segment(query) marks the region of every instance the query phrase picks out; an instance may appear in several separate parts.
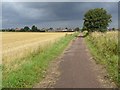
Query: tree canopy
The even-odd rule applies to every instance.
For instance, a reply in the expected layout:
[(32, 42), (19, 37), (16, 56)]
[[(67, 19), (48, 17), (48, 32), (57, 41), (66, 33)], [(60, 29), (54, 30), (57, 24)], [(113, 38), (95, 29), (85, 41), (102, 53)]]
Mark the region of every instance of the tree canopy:
[(97, 31), (101, 31), (102, 32), (107, 30), (107, 26), (108, 27), (110, 22), (112, 22), (111, 18), (113, 17), (109, 14), (108, 14), (106, 10), (102, 8), (94, 8), (96, 9), (91, 9), (87, 12), (84, 14), (84, 18), (83, 21), (84, 19), (83, 30), (88, 30), (90, 32)]
[(73, 30), (76, 31), (80, 31), (79, 27), (77, 27)]
[(25, 32), (30, 30), (31, 29), (27, 26), (25, 26), (23, 30), (24, 32), (25, 30)]

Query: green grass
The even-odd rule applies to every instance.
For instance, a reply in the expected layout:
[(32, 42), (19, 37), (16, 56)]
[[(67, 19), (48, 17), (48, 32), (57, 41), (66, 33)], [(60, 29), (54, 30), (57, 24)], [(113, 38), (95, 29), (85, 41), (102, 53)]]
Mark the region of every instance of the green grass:
[(52, 45), (48, 45), (48, 47), (46, 49), (42, 50), (42, 52), (38, 50), (38, 52), (34, 53), (32, 53), (29, 57), (25, 58), (24, 57), (25, 61), (21, 66), (21, 67), (18, 68), (10, 72), (4, 73), (4, 67), (3, 70), (3, 88), (30, 88), (38, 82), (42, 80), (46, 74), (45, 73), (48, 68), (50, 61), (55, 60), (55, 58), (57, 58), (64, 50), (68, 45), (72, 39), (74, 39), (77, 34), (78, 36), (78, 33), (74, 33), (73, 35), (68, 35), (62, 38), (58, 41), (57, 41), (53, 44)]
[(120, 77), (118, 73), (118, 52), (117, 54), (118, 50), (118, 43), (116, 39), (117, 39), (117, 33), (115, 32), (111, 32), (109, 33), (103, 33), (105, 34), (100, 33), (98, 34), (99, 36), (95, 35), (98, 33), (96, 33), (94, 34), (95, 36), (89, 35), (85, 38), (86, 40), (87, 45), (90, 51), (97, 63), (103, 65), (107, 71), (109, 75), (109, 79), (110, 79), (116, 83), (116, 85), (120, 86), (120, 78), (117, 77)]

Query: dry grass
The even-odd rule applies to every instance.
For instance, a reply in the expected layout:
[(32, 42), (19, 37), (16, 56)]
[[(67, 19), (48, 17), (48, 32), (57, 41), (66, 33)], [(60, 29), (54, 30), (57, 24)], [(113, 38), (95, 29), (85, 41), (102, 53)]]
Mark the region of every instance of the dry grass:
[[(8, 62), (5, 58), (3, 61), (4, 61), (3, 68), (2, 76), (3, 74), (2, 81), (3, 79), (2, 86), (4, 88), (31, 88), (37, 83), (41, 81), (46, 75), (47, 74), (46, 71), (49, 67), (51, 61), (58, 57), (64, 50), (71, 40), (72, 40), (80, 33), (76, 33), (69, 35), (64, 36), (67, 33), (27, 33), (24, 36), (25, 33), (16, 33), (16, 35), (14, 33), (8, 33), (11, 34), (8, 39), (11, 38), (12, 34), (13, 34), (15, 35), (12, 35), (17, 37), (14, 39), (18, 38), (22, 35), (25, 37), (22, 37), (21, 36), (21, 41), (24, 41), (24, 38), (26, 38), (26, 43), (22, 44), (21, 43), (21, 48), (17, 49), (11, 50), (11, 55), (14, 54), (16, 54), (13, 52), (17, 52), (15, 53), (17, 54), (12, 56), (19, 58), (15, 55), (18, 55), (19, 56), (18, 50), (20, 49), (21, 51), (21, 53), (25, 53), (27, 51), (29, 55), (30, 56), (24, 57), (26, 58), (15, 59), (13, 60), (9, 55), (8, 60)], [(13, 44), (13, 49), (14, 47), (14, 43), (17, 44), (15, 41)], [(31, 50), (33, 50), (33, 53), (31, 53)], [(26, 56), (26, 54), (23, 54), (23, 56)], [(25, 48), (23, 45), (27, 46)], [(13, 43), (14, 40), (13, 38), (13, 41), (11, 40)], [(33, 42), (30, 41), (33, 39)], [(27, 45), (30, 44), (31, 46)], [(28, 49), (24, 49), (27, 48), (28, 46)], [(34, 35), (32, 36), (31, 34), (32, 34)], [(30, 34), (31, 36), (31, 37), (29, 36)], [(10, 57), (10, 61), (9, 58), (9, 56)], [(30, 38), (33, 37), (35, 38)], [(8, 41), (10, 44), (9, 40)], [(20, 36), (18, 35), (20, 34)], [(36, 41), (35, 39), (36, 37)], [(17, 46), (15, 47), (17, 48)], [(22, 45), (23, 47), (22, 49)], [(38, 50), (37, 48), (38, 46)], [(41, 50), (42, 48), (42, 52)], [(4, 54), (6, 54), (5, 52)]]
[(104, 33), (96, 32), (92, 33), (87, 37), (87, 41), (89, 45), (90, 49), (92, 53), (96, 59), (97, 62), (104, 65), (109, 74), (109, 78), (117, 83), (119, 83), (120, 86), (120, 79), (117, 77), (119, 77), (118, 72), (118, 48), (119, 48), (118, 45), (119, 47), (118, 42), (118, 31), (111, 31)]
[(0, 31), (0, 64), (2, 64), (2, 33)]
[[(11, 65), (13, 65), (14, 69), (18, 67), (21, 64), (18, 64), (18, 63), (20, 59), (25, 57), (38, 50), (38, 49), (42, 49), (41, 50), (45, 47), (50, 45), (59, 39), (67, 34), (72, 34), (70, 33), (65, 32), (67, 33), (39, 33), (23, 32), (3, 32), (2, 35), (2, 54), (3, 64), (4, 64), (6, 68), (6, 72), (8, 69), (8, 71), (12, 68)], [(20, 60), (20, 63), (24, 63), (24, 61), (21, 62)], [(17, 59), (17, 64), (15, 60)]]

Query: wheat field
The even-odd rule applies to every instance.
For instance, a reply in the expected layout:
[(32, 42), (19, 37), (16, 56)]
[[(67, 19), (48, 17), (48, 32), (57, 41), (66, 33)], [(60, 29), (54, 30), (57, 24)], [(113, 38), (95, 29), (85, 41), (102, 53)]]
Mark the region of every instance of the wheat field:
[[(7, 72), (7, 69), (11, 69), (13, 65), (14, 68), (18, 67), (18, 63), (17, 64), (13, 64), (16, 63), (16, 59), (17, 61), (18, 62), (20, 58), (20, 60), (23, 58), (38, 50), (38, 49), (42, 49), (41, 50), (46, 47), (47, 47), (53, 43), (58, 40), (62, 37), (63, 37), (67, 34), (71, 34), (73, 32), (62, 32), (56, 33), (58, 32), (45, 33), (29, 32), (2, 32), (2, 63), (5, 65), (6, 69)], [(21, 63), (19, 64), (24, 63), (24, 61), (20, 62), (22, 61), (19, 62)]]

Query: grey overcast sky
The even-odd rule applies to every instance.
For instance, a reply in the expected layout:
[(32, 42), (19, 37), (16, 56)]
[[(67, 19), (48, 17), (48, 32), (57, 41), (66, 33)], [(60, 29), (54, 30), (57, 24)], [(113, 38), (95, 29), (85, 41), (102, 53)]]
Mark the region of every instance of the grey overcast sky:
[(26, 25), (30, 27), (33, 25), (35, 25), (40, 28), (42, 28), (47, 27), (45, 28), (54, 27), (82, 27), (83, 23), (83, 17), (85, 13), (86, 12), (90, 9), (97, 8), (103, 8), (107, 10), (110, 15), (111, 13), (112, 17), (112, 23), (110, 24), (110, 28), (113, 27), (118, 27), (118, 3), (116, 2), (2, 2), (2, 28), (16, 28), (16, 27), (20, 28), (26, 26)]

